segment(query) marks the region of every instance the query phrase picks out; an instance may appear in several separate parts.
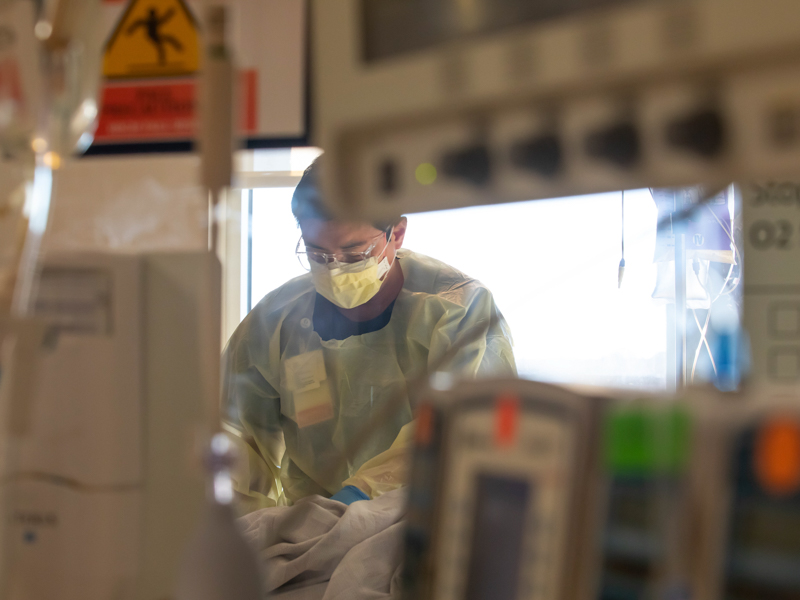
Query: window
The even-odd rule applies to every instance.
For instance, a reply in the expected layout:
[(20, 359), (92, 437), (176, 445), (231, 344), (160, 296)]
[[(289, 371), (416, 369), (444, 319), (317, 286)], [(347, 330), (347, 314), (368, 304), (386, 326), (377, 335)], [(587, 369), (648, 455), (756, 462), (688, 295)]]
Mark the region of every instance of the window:
[(653, 261), (657, 212), (647, 189), (625, 193), (625, 270), (621, 288), (618, 283), (621, 248), (621, 193), (506, 204), (410, 215), (406, 247), (437, 258), (484, 282), (491, 290), (513, 333), (518, 370), (521, 376), (548, 381), (661, 390), (666, 384), (666, 306), (651, 299), (657, 271)]
[[(667, 380), (667, 305), (652, 298), (658, 270), (653, 261), (656, 237), (657, 210), (648, 190), (625, 191), (625, 272), (620, 288), (618, 282), (622, 235), (622, 194), (618, 192), (560, 199), (533, 201), (408, 215), (409, 224), (405, 248), (435, 257), (482, 281), (491, 290), (512, 331), (519, 375), (546, 381), (647, 389), (665, 389)], [(293, 151), (273, 172), (242, 192), (242, 272), (241, 317), (265, 295), (289, 279), (305, 273), (294, 252), (301, 233), (291, 213), (290, 200), (301, 170), (317, 155), (311, 150)], [(261, 159), (264, 164), (278, 160), (274, 156)]]

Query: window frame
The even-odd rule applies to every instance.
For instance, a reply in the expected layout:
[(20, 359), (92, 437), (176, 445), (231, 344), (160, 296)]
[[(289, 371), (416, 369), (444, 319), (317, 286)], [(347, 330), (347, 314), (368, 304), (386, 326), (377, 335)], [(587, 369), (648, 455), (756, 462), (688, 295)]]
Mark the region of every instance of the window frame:
[(263, 189), (296, 187), (302, 176), (302, 171), (267, 171), (239, 170), (234, 175), (233, 185), (221, 204), (222, 214), (217, 216), (226, 224), (221, 229), (222, 233), (219, 245), (219, 257), (223, 267), (224, 292), (223, 297), (223, 326), (222, 337), (224, 346), (242, 319), (243, 302), (246, 307), (245, 315), (251, 311), (252, 271), (252, 222), (253, 192), (257, 189)]

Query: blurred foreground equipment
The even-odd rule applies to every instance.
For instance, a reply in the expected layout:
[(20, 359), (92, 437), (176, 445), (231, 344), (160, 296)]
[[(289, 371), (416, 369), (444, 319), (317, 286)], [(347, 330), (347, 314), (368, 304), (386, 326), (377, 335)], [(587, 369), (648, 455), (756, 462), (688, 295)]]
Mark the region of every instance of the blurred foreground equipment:
[[(29, 415), (25, 428), (8, 434), (9, 453), (3, 470), (4, 560), (2, 598), (11, 600), (52, 597), (105, 599), (124, 592), (134, 598), (161, 598), (172, 594), (179, 560), (202, 508), (203, 482), (191, 463), (192, 443), (207, 421), (203, 409), (213, 402), (204, 372), (209, 360), (216, 361), (217, 349), (207, 340), (219, 320), (219, 307), (205, 302), (210, 283), (218, 277), (219, 264), (207, 253), (176, 253), (136, 257), (93, 254), (64, 255), (45, 261), (33, 313), (47, 328), (47, 339), (41, 355), (37, 384), (26, 404), (16, 409)], [(24, 398), (4, 396), (2, 405), (14, 407)]]
[(800, 593), (800, 538), (795, 527), (800, 517), (800, 403), (796, 392), (775, 388), (754, 389), (736, 402), (718, 392), (693, 392), (677, 400), (583, 395), (539, 383), (516, 381), (487, 381), (432, 393), (421, 408), (410, 488), (409, 528), (406, 535), (405, 598), (540, 600), (684, 598), (760, 600), (764, 598), (795, 599)]
[(326, 150), (325, 195), (334, 210), (379, 220), (403, 213), (645, 187), (724, 186), (731, 181), (792, 175), (800, 162), (800, 83), (800, 4), (792, 0), (708, 0), (658, 1), (582, 0), (563, 2), (407, 0), (318, 0), (314, 7), (314, 118), (316, 143)]

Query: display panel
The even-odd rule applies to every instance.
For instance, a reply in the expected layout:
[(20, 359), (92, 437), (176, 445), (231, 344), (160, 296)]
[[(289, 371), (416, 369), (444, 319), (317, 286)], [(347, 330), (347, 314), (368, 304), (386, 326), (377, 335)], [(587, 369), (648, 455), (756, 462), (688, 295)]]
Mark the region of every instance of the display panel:
[(654, 477), (643, 476), (615, 476), (611, 482), (607, 519), (603, 534), (603, 556), (599, 600), (645, 600), (653, 596), (652, 580), (659, 562), (663, 557), (663, 549), (660, 537), (657, 508), (659, 484)]
[(754, 429), (741, 436), (733, 463), (734, 489), (733, 508), (730, 521), (730, 536), (727, 550), (724, 595), (725, 600), (794, 600), (800, 596), (800, 510), (800, 490), (796, 489), (787, 493), (776, 493), (765, 488), (757, 473), (756, 447), (758, 432)]
[(644, 2), (649, 0), (474, 0), (467, 2), (456, 0), (362, 0), (362, 17), (365, 61), (373, 61), (431, 47), (469, 35), (491, 33), (522, 24), (530, 23), (601, 7), (634, 2)]
[(489, 475), (478, 475), (476, 486), (476, 502), (469, 571), (465, 600), (516, 600), (525, 528), (524, 524), (531, 491), (527, 481)]

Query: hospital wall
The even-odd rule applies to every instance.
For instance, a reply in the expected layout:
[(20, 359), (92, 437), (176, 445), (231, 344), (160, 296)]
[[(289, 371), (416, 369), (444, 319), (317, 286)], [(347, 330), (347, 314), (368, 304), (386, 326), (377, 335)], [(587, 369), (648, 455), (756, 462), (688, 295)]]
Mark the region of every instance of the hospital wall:
[(207, 246), (207, 203), (199, 182), (200, 157), (192, 154), (156, 155), (84, 158), (69, 161), (55, 175), (52, 211), (45, 246), (46, 252), (75, 251), (100, 251), (131, 252), (177, 250), (198, 250)]

